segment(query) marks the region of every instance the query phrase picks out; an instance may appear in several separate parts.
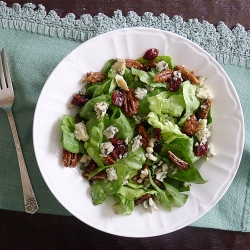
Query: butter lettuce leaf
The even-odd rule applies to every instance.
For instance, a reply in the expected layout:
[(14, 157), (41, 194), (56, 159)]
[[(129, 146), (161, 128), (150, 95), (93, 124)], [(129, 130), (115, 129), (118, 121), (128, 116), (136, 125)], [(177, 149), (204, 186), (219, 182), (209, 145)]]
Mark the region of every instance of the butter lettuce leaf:
[(83, 146), (83, 142), (76, 139), (74, 132), (75, 128), (74, 126), (75, 122), (75, 118), (67, 115), (64, 115), (62, 120), (61, 127), (62, 134), (61, 141), (62, 146), (67, 150), (73, 153), (75, 153), (84, 152)]

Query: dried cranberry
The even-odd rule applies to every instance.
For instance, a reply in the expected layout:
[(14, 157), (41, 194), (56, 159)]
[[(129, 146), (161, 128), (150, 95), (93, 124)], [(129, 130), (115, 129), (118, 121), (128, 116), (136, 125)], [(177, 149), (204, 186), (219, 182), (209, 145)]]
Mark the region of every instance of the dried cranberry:
[[(194, 146), (194, 154), (197, 156), (203, 156), (207, 154), (208, 148), (208, 143), (206, 142), (205, 144), (201, 144), (197, 142), (196, 142)], [(196, 145), (197, 144), (199, 145)]]
[(169, 82), (170, 84), (169, 89), (171, 92), (175, 92), (175, 91), (179, 90), (179, 89), (181, 86), (181, 82), (182, 82), (180, 78), (178, 78), (174, 80), (174, 78), (171, 78)]
[(161, 131), (161, 129), (159, 128), (155, 128), (153, 129), (155, 136), (156, 140), (162, 140)]
[(76, 106), (82, 106), (88, 102), (90, 100), (84, 95), (82, 95), (77, 93), (77, 94), (74, 95), (71, 101), (71, 105), (72, 104)]
[(115, 90), (112, 94), (112, 103), (116, 106), (120, 107), (122, 106), (124, 101), (124, 97), (121, 91), (117, 90)]
[(97, 164), (93, 161), (95, 160), (91, 160), (88, 164), (85, 169), (88, 173), (91, 173), (97, 166)]
[(154, 148), (153, 151), (157, 153), (161, 153), (160, 152), (162, 148), (162, 145), (160, 144), (156, 144), (155, 146), (154, 144)]
[(120, 158), (119, 157), (124, 155), (127, 151), (127, 149), (125, 145), (122, 144), (120, 145), (115, 146), (113, 150), (109, 155), (114, 159)]
[(114, 137), (115, 138), (110, 138), (109, 141), (115, 146), (121, 145), (124, 144), (124, 140), (123, 139), (119, 139)]
[(158, 56), (159, 50), (155, 48), (150, 48), (152, 49), (147, 50), (144, 55), (143, 58), (147, 60), (152, 61)]

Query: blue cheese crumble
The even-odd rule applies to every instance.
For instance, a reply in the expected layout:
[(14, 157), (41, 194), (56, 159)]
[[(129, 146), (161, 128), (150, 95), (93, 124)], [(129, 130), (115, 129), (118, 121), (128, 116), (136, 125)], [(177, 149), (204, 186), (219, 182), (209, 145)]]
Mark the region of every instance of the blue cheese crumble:
[(100, 144), (100, 149), (101, 153), (100, 156), (105, 157), (109, 156), (107, 155), (109, 154), (113, 151), (114, 147), (111, 142), (105, 142)]
[(103, 117), (105, 116), (103, 115), (105, 115), (108, 108), (108, 104), (105, 102), (98, 102), (100, 103), (96, 103), (94, 106), (94, 109), (96, 113), (97, 118), (99, 119)]
[(106, 169), (107, 176), (107, 180), (109, 181), (113, 181), (118, 180), (118, 175), (117, 177), (116, 169), (114, 167), (110, 167)]
[(77, 140), (87, 141), (89, 138), (89, 136), (87, 132), (86, 125), (82, 122), (80, 122), (76, 124), (75, 123), (74, 128), (75, 128), (74, 133)]
[(124, 59), (119, 59), (118, 57), (117, 62), (114, 63), (111, 68), (112, 68), (112, 69), (115, 73), (120, 75), (124, 75), (126, 67), (126, 64)]
[(212, 93), (208, 87), (206, 86), (201, 86), (203, 87), (199, 87), (196, 91), (196, 95), (198, 98), (205, 99), (213, 99), (213, 97)]
[(147, 94), (148, 90), (146, 88), (138, 87), (135, 89), (135, 97), (139, 100), (141, 100), (147, 96)]
[(168, 63), (164, 61), (161, 61), (157, 63), (156, 66), (156, 70), (159, 72), (161, 72), (165, 70), (169, 69)]
[(139, 148), (142, 144), (141, 140), (142, 138), (142, 136), (141, 135), (138, 135), (131, 140), (132, 147), (131, 151), (133, 152)]
[(206, 156), (206, 160), (209, 161), (215, 156), (218, 154), (214, 151), (214, 149), (213, 145), (211, 142), (208, 146), (208, 150)]
[(115, 134), (120, 131), (119, 130), (118, 128), (111, 125), (112, 126), (110, 126), (103, 131), (103, 134), (107, 139), (114, 138)]
[(152, 198), (150, 197), (149, 199), (144, 201), (143, 204), (143, 205), (147, 210), (147, 211), (151, 213), (159, 208), (157, 206), (156, 204)]

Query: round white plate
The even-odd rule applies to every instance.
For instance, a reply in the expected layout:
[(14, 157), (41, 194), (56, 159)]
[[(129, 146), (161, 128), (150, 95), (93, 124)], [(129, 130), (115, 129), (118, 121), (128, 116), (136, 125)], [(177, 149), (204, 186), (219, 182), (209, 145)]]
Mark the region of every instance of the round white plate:
[[(180, 36), (169, 32), (148, 28), (130, 28), (109, 32), (98, 36), (84, 43), (71, 52), (54, 70), (45, 84), (38, 101), (35, 113), (33, 132), (33, 139), (35, 152), (38, 164), (43, 177), (50, 190), (62, 205), (73, 215), (85, 223), (97, 229), (111, 234), (130, 237), (146, 237), (162, 235), (182, 228), (197, 220), (211, 209), (222, 197), (230, 185), (237, 171), (242, 154), (244, 139), (244, 124), (242, 111), (239, 99), (232, 83), (222, 67), (204, 50), (192, 42)], [(126, 58), (135, 59), (142, 56), (148, 48), (159, 48), (159, 55), (168, 55), (172, 57), (174, 64), (184, 65), (196, 74), (207, 78), (205, 84), (210, 87), (214, 95), (212, 103), (212, 114), (213, 118), (211, 142), (213, 143), (217, 155), (212, 161), (208, 162), (201, 160), (196, 165), (204, 179), (208, 180), (207, 184), (199, 185), (192, 184), (189, 198), (185, 206), (169, 212), (161, 208), (151, 214), (146, 211), (139, 205), (132, 214), (128, 216), (114, 214), (112, 207), (113, 199), (107, 200), (103, 205), (93, 206), (89, 191), (89, 185), (82, 177), (80, 168), (64, 168), (61, 162), (62, 148), (60, 142), (61, 135), (60, 126), (63, 114), (72, 114), (73, 111), (68, 109), (68, 105), (73, 95), (81, 89), (80, 79), (89, 71), (100, 71), (106, 61), (112, 58)]]

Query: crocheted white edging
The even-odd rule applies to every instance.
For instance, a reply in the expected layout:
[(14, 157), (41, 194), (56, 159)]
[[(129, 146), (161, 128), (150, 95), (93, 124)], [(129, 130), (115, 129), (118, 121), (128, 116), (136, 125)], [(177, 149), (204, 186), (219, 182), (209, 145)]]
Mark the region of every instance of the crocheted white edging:
[(225, 63), (237, 64), (240, 66), (250, 67), (250, 31), (246, 31), (242, 25), (238, 24), (231, 30), (222, 22), (219, 22), (217, 27), (206, 21), (200, 22), (196, 19), (191, 19), (186, 22), (181, 16), (174, 16), (171, 20), (165, 13), (155, 17), (152, 12), (145, 12), (141, 17), (131, 10), (125, 17), (120, 10), (114, 11), (114, 15), (109, 17), (101, 13), (93, 17), (88, 14), (84, 14), (77, 20), (72, 12), (61, 19), (53, 9), (47, 14), (44, 6), (40, 4), (36, 7), (32, 2), (22, 5), (15, 3), (9, 8), (5, 2), (0, 1), (0, 28), (7, 29), (13, 29), (22, 30), (48, 36), (69, 39), (78, 40), (83, 42), (97, 35), (116, 29), (131, 27), (148, 27), (160, 29), (172, 32), (180, 35), (196, 43), (202, 47), (211, 55), (219, 61)]

